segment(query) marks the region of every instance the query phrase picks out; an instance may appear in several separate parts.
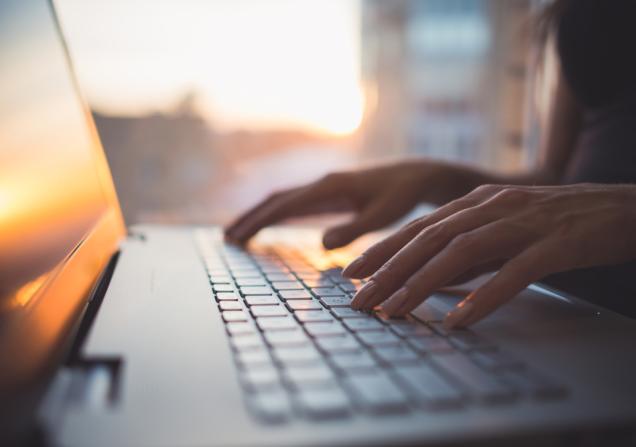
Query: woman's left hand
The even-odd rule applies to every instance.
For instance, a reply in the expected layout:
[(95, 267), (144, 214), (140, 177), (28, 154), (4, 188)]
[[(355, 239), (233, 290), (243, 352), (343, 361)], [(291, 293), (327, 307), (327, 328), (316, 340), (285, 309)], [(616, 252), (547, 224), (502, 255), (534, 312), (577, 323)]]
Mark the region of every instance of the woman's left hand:
[(403, 316), (415, 308), (436, 290), (460, 278), (469, 278), (488, 271), (499, 270), (447, 315), (445, 322), (446, 327), (467, 326), (478, 321), (512, 298), (531, 283), (553, 273), (579, 268), (625, 262), (636, 258), (636, 185), (618, 185), (580, 184), (568, 186), (536, 187), (485, 185), (417, 220), (367, 250), (344, 270), (343, 275), (353, 278), (372, 277), (352, 300), (351, 308), (369, 310), (380, 304), (383, 311), (390, 316)]

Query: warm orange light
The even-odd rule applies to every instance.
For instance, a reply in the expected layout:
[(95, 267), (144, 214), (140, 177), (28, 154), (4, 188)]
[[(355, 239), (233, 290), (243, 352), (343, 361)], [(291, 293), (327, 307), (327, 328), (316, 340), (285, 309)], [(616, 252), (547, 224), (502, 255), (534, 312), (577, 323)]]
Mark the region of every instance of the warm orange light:
[(133, 2), (101, 2), (82, 0), (58, 0), (58, 5), (83, 87), (94, 107), (108, 114), (135, 114), (171, 108), (186, 91), (196, 91), (200, 110), (218, 130), (288, 128), (321, 132), (336, 136), (349, 135), (359, 127), (363, 113), (363, 102), (360, 85), (359, 1), (355, 0), (283, 0), (271, 1), (253, 0), (204, 2), (192, 0), (158, 2), (151, 0), (140, 0)]

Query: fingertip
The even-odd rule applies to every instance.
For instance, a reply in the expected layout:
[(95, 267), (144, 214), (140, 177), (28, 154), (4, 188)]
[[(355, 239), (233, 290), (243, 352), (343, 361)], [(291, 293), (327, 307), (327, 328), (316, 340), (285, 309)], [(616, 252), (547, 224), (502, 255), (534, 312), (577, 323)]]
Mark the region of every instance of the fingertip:
[(322, 242), (324, 248), (329, 250), (333, 249), (338, 248), (344, 245), (341, 241), (341, 238), (339, 234), (335, 232), (327, 231), (323, 237)]
[(470, 300), (465, 300), (460, 303), (452, 310), (448, 313), (444, 319), (443, 323), (444, 329), (450, 330), (455, 328), (464, 327), (474, 312), (474, 305)]
[(365, 263), (364, 257), (361, 255), (349, 264), (342, 270), (341, 275), (346, 278), (354, 278), (363, 267)]
[(400, 310), (403, 306), (408, 297), (408, 288), (403, 287), (396, 292), (386, 300), (381, 307), (384, 312), (390, 317), (397, 316)]

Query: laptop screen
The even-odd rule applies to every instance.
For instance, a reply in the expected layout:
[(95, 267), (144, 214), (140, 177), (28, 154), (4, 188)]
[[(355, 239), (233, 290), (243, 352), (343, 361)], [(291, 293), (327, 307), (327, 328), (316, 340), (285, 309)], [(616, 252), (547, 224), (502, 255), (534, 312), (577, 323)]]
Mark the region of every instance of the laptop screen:
[(59, 35), (51, 6), (45, 1), (8, 0), (0, 3), (0, 125), (0, 315), (17, 308), (24, 308), (28, 302), (47, 281), (51, 273), (74, 250), (109, 207), (108, 197), (100, 182), (100, 166), (95, 138), (75, 86), (63, 43)]

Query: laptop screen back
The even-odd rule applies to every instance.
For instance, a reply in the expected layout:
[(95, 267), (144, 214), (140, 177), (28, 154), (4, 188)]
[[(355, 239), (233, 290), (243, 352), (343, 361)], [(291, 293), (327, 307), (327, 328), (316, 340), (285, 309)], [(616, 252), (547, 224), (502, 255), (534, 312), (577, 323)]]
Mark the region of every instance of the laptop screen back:
[(77, 92), (51, 6), (44, 0), (8, 0), (0, 3), (0, 126), (0, 316), (27, 307), (28, 303), (51, 278), (51, 274), (69, 255), (112, 207), (107, 185), (110, 181), (90, 119)]

